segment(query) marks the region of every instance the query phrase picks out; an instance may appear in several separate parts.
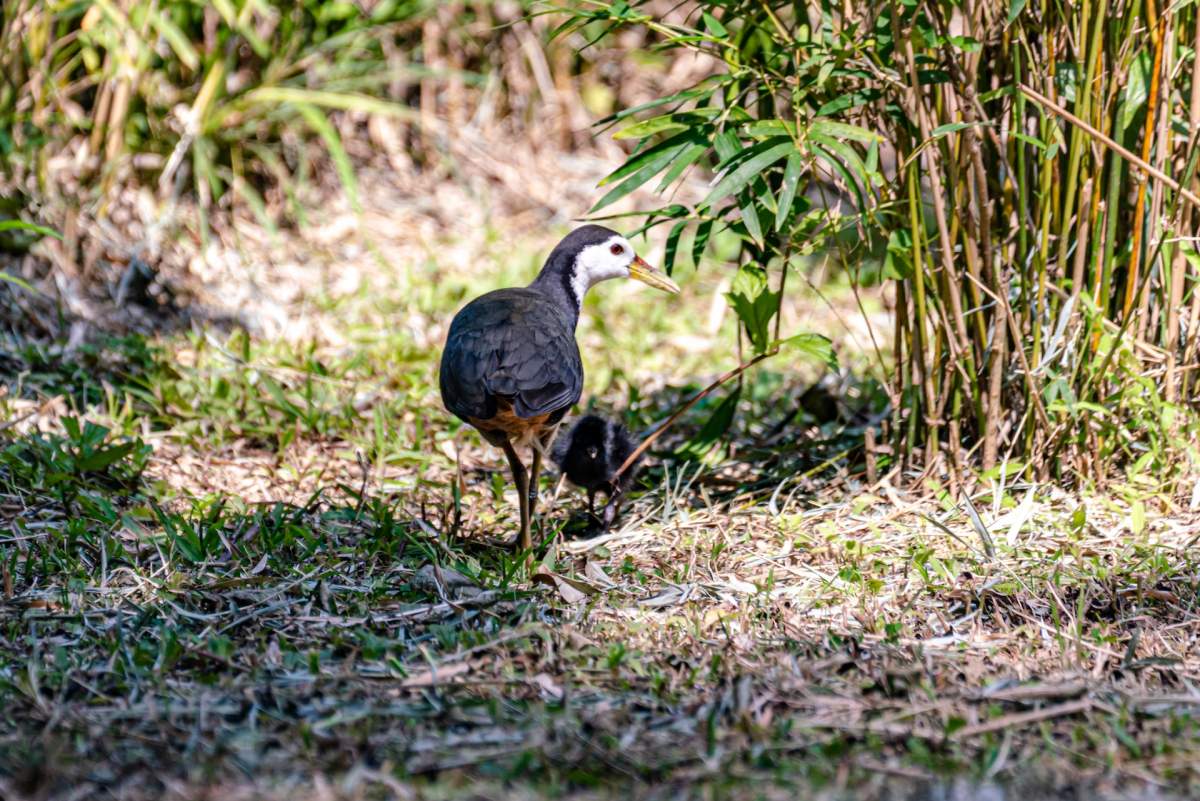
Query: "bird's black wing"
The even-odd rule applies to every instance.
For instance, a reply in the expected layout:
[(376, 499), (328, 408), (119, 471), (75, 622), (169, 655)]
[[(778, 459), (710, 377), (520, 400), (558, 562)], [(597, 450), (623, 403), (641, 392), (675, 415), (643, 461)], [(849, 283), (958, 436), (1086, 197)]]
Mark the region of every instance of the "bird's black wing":
[(448, 409), (460, 418), (489, 419), (496, 414), (498, 398), (508, 399), (517, 415), (523, 418), (564, 411), (577, 402), (582, 392), (583, 372), (572, 320), (539, 291), (527, 289), (502, 289), (486, 294), (468, 304), (452, 322), (441, 364), (440, 382), (443, 401)]

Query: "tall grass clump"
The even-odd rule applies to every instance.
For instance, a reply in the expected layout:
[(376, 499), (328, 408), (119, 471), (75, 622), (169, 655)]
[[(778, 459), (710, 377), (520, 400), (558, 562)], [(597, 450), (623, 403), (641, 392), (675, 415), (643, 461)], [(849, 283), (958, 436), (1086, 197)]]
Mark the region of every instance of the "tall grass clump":
[(353, 205), (359, 202), (355, 166), (382, 150), (417, 168), (439, 160), (446, 142), (471, 133), (487, 141), (495, 125), (517, 125), (538, 140), (571, 147), (575, 130), (587, 128), (566, 106), (576, 95), (571, 81), (586, 67), (564, 45), (543, 49), (544, 33), (556, 23), (549, 19), (526, 19), (531, 2), (396, 0), (363, 3), (314, 0), (218, 0), (209, 4), (183, 0), (5, 0), (0, 7), (0, 194), (7, 194), (0, 218), (32, 206), (81, 205), (102, 218), (127, 186), (149, 189), (160, 203), (183, 197), (194, 199), (201, 212), (237, 204), (263, 217), (301, 219), (303, 190), (323, 172), (336, 176)]
[(667, 224), (668, 262), (689, 251), (697, 261), (716, 230), (732, 230), (742, 241), (739, 275), (752, 298), (736, 306), (750, 341), (777, 311), (801, 255), (818, 252), (845, 265), (856, 287), (882, 281), (895, 300), (895, 328), (876, 342), (880, 369), (887, 369), (890, 400), (880, 451), (894, 465), (942, 470), (956, 483), (967, 469), (1042, 477), (1103, 477), (1123, 468), (1131, 482), (1162, 488), (1162, 475), (1193, 460), (1195, 370), (1200, 353), (1200, 255), (1195, 238), (1200, 81), (1194, 80), (1200, 31), (1196, 6), (1148, 0), (1088, 0), (1072, 3), (909, 0), (859, 4), (755, 2), (696, 2), (684, 20), (657, 17), (640, 2), (597, 3), (574, 12), (572, 25), (599, 35), (623, 26), (646, 26), (660, 34), (665, 49), (705, 52), (722, 61), (724, 70), (694, 87), (604, 120), (635, 145), (627, 162), (609, 176), (599, 207), (653, 180), (665, 191), (692, 168), (713, 172), (709, 195), (695, 205), (671, 203), (647, 210), (650, 225)]

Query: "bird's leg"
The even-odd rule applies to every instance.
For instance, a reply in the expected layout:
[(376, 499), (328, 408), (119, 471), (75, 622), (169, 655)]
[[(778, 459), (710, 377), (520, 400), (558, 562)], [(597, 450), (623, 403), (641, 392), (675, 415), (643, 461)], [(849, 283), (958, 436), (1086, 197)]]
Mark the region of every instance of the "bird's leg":
[(520, 547), (527, 550), (532, 547), (530, 528), (529, 489), (528, 478), (526, 470), (511, 442), (507, 439), (503, 442), (502, 447), (508, 459), (512, 472), (518, 495), (520, 519)]
[(532, 459), (528, 492), (528, 504), (531, 521), (536, 507), (539, 493), (540, 475), (543, 459), (552, 446), (557, 432), (557, 425), (538, 437), (532, 447), (533, 454)]
[(528, 506), (531, 519), (535, 511), (539, 492), (540, 475), (543, 457), (543, 450), (535, 445), (532, 449), (533, 455), (530, 470), (530, 475), (528, 489)]
[(622, 498), (622, 489), (618, 484), (614, 483), (610, 486), (609, 498), (605, 506), (603, 513), (603, 526), (604, 530), (608, 530), (611, 526), (617, 516)]

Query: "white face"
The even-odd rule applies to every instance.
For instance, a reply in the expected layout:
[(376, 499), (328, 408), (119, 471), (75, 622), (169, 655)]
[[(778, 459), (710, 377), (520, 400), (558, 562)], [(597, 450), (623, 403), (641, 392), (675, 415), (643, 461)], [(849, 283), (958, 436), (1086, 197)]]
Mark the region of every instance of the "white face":
[(615, 235), (602, 243), (589, 246), (580, 252), (577, 258), (572, 282), (576, 297), (582, 300), (587, 290), (600, 281), (616, 278), (624, 278), (630, 276), (630, 266), (636, 256), (633, 247), (629, 241), (620, 235)]

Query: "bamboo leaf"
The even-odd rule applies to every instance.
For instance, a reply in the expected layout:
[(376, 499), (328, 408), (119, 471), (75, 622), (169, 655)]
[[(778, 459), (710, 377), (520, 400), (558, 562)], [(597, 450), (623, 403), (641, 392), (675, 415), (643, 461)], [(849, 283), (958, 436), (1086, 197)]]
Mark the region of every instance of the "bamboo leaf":
[(656, 190), (659, 194), (678, 179), (683, 172), (708, 150), (708, 145), (698, 144), (692, 146), (683, 152), (672, 164), (670, 168), (664, 175)]
[(719, 114), (719, 109), (702, 109), (688, 112), (666, 114), (633, 124), (613, 134), (613, 138), (618, 140), (631, 139), (642, 139), (660, 133), (671, 131), (688, 130), (713, 118)]
[(711, 13), (705, 12), (701, 15), (707, 30), (715, 36), (721, 38), (725, 38), (728, 34), (727, 30)]
[(779, 232), (786, 221), (790, 213), (804, 166), (803, 158), (800, 153), (792, 153), (788, 158), (783, 177), (774, 224), (774, 231)]
[(692, 250), (692, 256), (693, 266), (698, 268), (711, 235), (714, 223), (713, 220), (705, 220), (698, 225), (693, 239)]
[(849, 139), (865, 143), (878, 142), (884, 141), (883, 137), (879, 134), (859, 126), (824, 119), (815, 121), (809, 128), (810, 135), (814, 134), (822, 136)]
[(688, 147), (687, 143), (683, 143), (660, 153), (631, 176), (615, 187), (602, 197), (591, 209), (592, 214), (624, 197), (644, 184), (664, 169), (675, 157), (683, 152)]
[(672, 275), (673, 269), (676, 259), (681, 236), (686, 226), (688, 221), (684, 220), (678, 222), (673, 226), (666, 239), (664, 255), (664, 269), (668, 276)]
[(694, 132), (688, 131), (669, 138), (644, 150), (635, 153), (623, 164), (599, 182), (598, 186), (606, 186), (636, 172), (659, 157), (664, 153), (675, 150), (688, 143), (703, 144), (702, 138)]
[(794, 151), (794, 145), (791, 139), (779, 137), (765, 141), (752, 150), (753, 154), (740, 161), (736, 167), (725, 174), (705, 199), (702, 205), (711, 205), (729, 195), (738, 192), (766, 169), (789, 153)]

